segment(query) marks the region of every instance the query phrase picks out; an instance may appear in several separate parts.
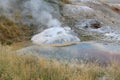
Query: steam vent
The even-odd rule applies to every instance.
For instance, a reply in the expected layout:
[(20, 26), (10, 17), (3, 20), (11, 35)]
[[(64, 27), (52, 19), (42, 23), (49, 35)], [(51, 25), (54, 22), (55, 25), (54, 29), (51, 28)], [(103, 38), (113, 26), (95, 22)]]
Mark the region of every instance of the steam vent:
[(75, 44), (80, 42), (80, 40), (75, 34), (69, 27), (61, 28), (63, 27), (52, 27), (54, 28), (49, 28), (38, 34), (33, 36), (31, 40), (33, 41), (33, 43), (41, 45), (56, 46), (65, 46)]

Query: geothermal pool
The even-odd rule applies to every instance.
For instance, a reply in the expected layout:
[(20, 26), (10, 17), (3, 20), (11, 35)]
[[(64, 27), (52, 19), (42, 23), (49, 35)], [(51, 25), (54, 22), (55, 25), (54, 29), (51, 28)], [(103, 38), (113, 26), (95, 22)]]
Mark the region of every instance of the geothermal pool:
[[(17, 52), (24, 53), (36, 54), (44, 57), (45, 57), (49, 59), (66, 60), (71, 61), (81, 61), (96, 62), (103, 64), (104, 63), (108, 63), (113, 60), (120, 61), (120, 53), (115, 52), (112, 51), (114, 50), (110, 49), (114, 47), (109, 48), (104, 45), (99, 44), (94, 42), (82, 42), (80, 43), (75, 45), (60, 47), (43, 46), (37, 45), (33, 45), (22, 49)], [(116, 48), (115, 50), (117, 50)], [(119, 52), (120, 50), (118, 51)]]

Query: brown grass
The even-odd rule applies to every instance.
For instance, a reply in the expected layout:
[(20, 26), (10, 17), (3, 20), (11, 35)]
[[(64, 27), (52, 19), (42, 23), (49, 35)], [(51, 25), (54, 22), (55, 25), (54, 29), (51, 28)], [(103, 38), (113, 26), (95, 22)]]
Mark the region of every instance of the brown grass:
[(12, 44), (13, 43), (22, 41), (27, 40), (30, 38), (31, 32), (29, 27), (25, 25), (15, 23), (8, 19), (4, 17), (0, 17), (0, 42), (3, 44)]
[(39, 57), (34, 55), (22, 54), (17, 54), (11, 51), (11, 48), (9, 46), (5, 47), (4, 46), (0, 46), (0, 80), (120, 80), (120, 70), (119, 65), (114, 63), (105, 67), (102, 67), (96, 64), (92, 63), (86, 63), (88, 64), (82, 63), (75, 63), (59, 62), (55, 60), (48, 60), (39, 56)]
[(69, 0), (60, 0), (61, 2), (66, 4), (69, 3)]

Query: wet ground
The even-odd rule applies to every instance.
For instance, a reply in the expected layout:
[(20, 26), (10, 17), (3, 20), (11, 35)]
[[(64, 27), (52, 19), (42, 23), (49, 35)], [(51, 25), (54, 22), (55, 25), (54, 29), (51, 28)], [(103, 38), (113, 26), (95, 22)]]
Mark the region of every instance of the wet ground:
[[(35, 54), (45, 57), (49, 59), (54, 59), (52, 58), (59, 60), (77, 61), (76, 60), (78, 61), (93, 62), (101, 63), (102, 64), (111, 62), (113, 60), (120, 61), (120, 52), (119, 54), (120, 49), (116, 48), (118, 46), (112, 46), (112, 47), (106, 44), (104, 44), (104, 45), (93, 42), (81, 42), (78, 44), (69, 46), (59, 47), (43, 46), (38, 45), (34, 45), (21, 49), (16, 52), (20, 53)], [(114, 52), (113, 50), (117, 51), (119, 52)]]

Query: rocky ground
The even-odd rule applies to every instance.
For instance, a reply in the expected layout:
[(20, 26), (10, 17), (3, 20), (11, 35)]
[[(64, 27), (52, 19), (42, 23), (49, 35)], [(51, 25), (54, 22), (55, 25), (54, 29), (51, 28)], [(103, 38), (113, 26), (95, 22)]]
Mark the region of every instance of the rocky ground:
[[(91, 60), (91, 58), (100, 59), (100, 62), (107, 62), (111, 57), (113, 58), (114, 57), (118, 59), (116, 60), (120, 60), (119, 54), (120, 48), (119, 50), (120, 44), (119, 45), (120, 39), (120, 32), (119, 34), (120, 28), (120, 11), (119, 4), (118, 0), (114, 1), (114, 3), (111, 1), (106, 1), (100, 0), (102, 1), (90, 0), (44, 0), (46, 1), (40, 0), (35, 0), (37, 1), (32, 0), (24, 1), (26, 0), (19, 1), (13, 0), (11, 1), (7, 0), (4, 2), (1, 1), (0, 6), (0, 11), (1, 9), (0, 15), (6, 17), (10, 20), (16, 24), (18, 24), (27, 25), (30, 30), (29, 30), (22, 32), (22, 31), (18, 33), (24, 33), (24, 34), (17, 35), (19, 40), (14, 39), (12, 38), (7, 42), (12, 41), (14, 42), (10, 42), (11, 44), (20, 40), (22, 41), (25, 39), (20, 37), (24, 35), (29, 37), (26, 39), (25, 40), (31, 41), (36, 44), (30, 44), (31, 46), (18, 50), (18, 52), (22, 51), (21, 52), (25, 51), (25, 53), (31, 53), (32, 51), (35, 53), (41, 54), (43, 56), (47, 56), (44, 54), (51, 55), (46, 57), (55, 57), (59, 59), (58, 57), (62, 58), (63, 57), (71, 59), (71, 57), (75, 59), (78, 58), (76, 59), (88, 58), (87, 61)], [(7, 34), (2, 32), (1, 31), (2, 35), (3, 35)], [(2, 44), (5, 39), (1, 40)], [(5, 37), (7, 41), (9, 37)], [(18, 34), (14, 33), (10, 35)], [(8, 5), (9, 6), (4, 6), (4, 5)], [(29, 33), (29, 31), (33, 31), (31, 32)], [(21, 3), (21, 5), (18, 4)], [(17, 29), (20, 30), (22, 29)], [(115, 50), (110, 50), (113, 49)], [(82, 54), (82, 58), (81, 57)]]

